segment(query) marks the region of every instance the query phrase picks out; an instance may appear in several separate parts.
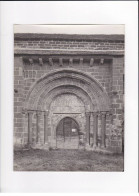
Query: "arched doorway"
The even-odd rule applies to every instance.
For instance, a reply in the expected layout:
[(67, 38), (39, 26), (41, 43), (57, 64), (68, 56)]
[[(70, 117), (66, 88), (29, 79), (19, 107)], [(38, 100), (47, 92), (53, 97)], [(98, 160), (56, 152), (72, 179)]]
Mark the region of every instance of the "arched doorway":
[[(56, 132), (58, 122), (62, 119), (68, 116), (78, 122), (80, 126), (77, 126), (79, 130), (83, 135), (83, 143), (79, 138), (79, 133), (76, 135), (75, 140), (69, 137), (65, 138), (64, 135), (59, 139), (63, 139), (63, 143), (58, 142), (64, 148), (77, 148), (78, 144), (82, 149), (82, 147), (94, 144), (97, 140), (97, 133), (93, 139), (90, 144), (90, 135), (97, 132), (98, 127), (98, 113), (103, 112), (103, 124), (102, 128), (104, 129), (103, 133), (105, 134), (106, 117), (105, 113), (110, 110), (110, 101), (108, 95), (105, 90), (99, 82), (89, 74), (83, 72), (72, 68), (60, 68), (62, 69), (52, 71), (45, 75), (35, 83), (33, 87), (30, 90), (26, 98), (26, 101), (23, 109), (29, 112), (27, 118), (25, 117), (26, 124), (26, 128), (28, 132), (28, 143), (32, 143), (32, 116), (31, 112), (41, 113), (43, 117), (42, 118), (37, 115), (35, 129), (34, 133), (38, 136), (39, 134), (39, 140), (42, 145), (50, 147), (61, 147), (57, 144), (58, 140), (58, 136), (56, 140)], [(95, 123), (92, 127), (92, 117), (95, 122)], [(79, 104), (75, 104), (75, 99), (76, 99)], [(105, 137), (103, 137), (103, 143), (105, 143)], [(56, 99), (57, 100), (58, 98), (58, 102), (54, 105)], [(73, 129), (75, 128), (71, 126)], [(69, 140), (70, 142), (66, 142)]]
[(77, 149), (79, 148), (80, 130), (78, 123), (72, 118), (70, 117), (66, 117), (62, 119), (57, 126), (56, 131), (56, 146), (57, 148), (72, 149)]

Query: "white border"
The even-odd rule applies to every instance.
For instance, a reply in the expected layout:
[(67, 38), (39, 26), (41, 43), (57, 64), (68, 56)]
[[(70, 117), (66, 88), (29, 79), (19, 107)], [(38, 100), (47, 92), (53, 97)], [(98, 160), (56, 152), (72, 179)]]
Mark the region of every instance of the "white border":
[[(138, 19), (137, 2), (126, 1), (120, 2), (112, 1), (100, 2), (72, 2), (36, 2), (38, 1), (31, 2), (25, 1), (27, 2), (1, 2), (1, 25), (2, 29), (1, 38), (2, 49), (1, 70), (1, 94), (2, 92), (1, 105), (2, 112), (1, 116), (2, 130), (1, 134), (2, 156), (1, 162), (2, 166), (1, 171), (2, 175), (1, 188), (2, 192), (137, 192), (138, 166), (138, 152), (137, 148), (138, 142), (138, 76), (138, 59), (137, 61), (138, 53), (138, 45), (137, 47), (138, 39), (137, 25)], [(125, 24), (125, 39), (126, 43), (125, 70), (126, 77), (125, 90), (126, 91), (125, 98), (125, 104), (126, 108), (125, 113), (125, 172), (73, 172), (12, 172), (13, 162), (13, 154), (12, 150), (13, 138), (13, 24)]]

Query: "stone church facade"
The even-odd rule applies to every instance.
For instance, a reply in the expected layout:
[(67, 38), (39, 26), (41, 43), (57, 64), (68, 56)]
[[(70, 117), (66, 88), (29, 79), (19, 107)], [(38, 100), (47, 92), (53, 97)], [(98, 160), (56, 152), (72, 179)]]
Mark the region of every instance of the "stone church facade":
[(123, 151), (123, 135), (124, 113), (124, 35), (87, 35), (33, 34), (15, 34), (14, 37), (14, 146), (23, 148), (28, 147), (43, 149), (55, 148), (76, 149), (89, 149), (87, 150), (105, 149), (119, 153)]

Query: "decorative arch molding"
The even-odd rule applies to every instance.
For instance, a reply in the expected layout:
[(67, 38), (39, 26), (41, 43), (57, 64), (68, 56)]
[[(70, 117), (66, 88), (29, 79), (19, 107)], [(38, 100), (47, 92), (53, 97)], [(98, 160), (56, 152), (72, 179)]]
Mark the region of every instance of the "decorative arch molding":
[[(97, 110), (100, 111), (109, 111), (110, 106), (109, 108), (110, 103), (109, 98), (106, 92), (100, 83), (90, 75), (78, 70), (71, 68), (67, 68), (69, 69), (61, 69), (52, 71), (47, 74), (37, 81), (30, 90), (25, 103), (25, 109), (38, 109), (38, 107), (42, 107), (42, 103), (46, 105), (45, 101), (45, 99), (47, 103), (50, 103), (50, 98), (48, 97), (51, 97), (57, 96), (58, 91), (56, 90), (59, 88), (63, 89), (67, 87), (69, 89), (72, 85), (72, 89), (78, 89), (78, 91), (82, 92), (84, 96), (86, 96), (87, 100), (91, 100), (92, 104), (95, 103), (97, 104)], [(85, 99), (81, 95), (81, 92), (80, 95), (79, 96), (83, 99)], [(71, 90), (68, 91), (71, 92)], [(74, 91), (75, 94), (75, 90), (72, 91)], [(64, 88), (63, 86), (64, 83)]]
[[(45, 86), (43, 90), (40, 91), (40, 97), (37, 98), (39, 99), (35, 99), (35, 96), (34, 99), (32, 102), (32, 104), (34, 104), (33, 108), (37, 108), (40, 98), (45, 99), (47, 99), (47, 97), (52, 90), (54, 94), (54, 90), (59, 87), (60, 88), (62, 89), (64, 85), (66, 88), (70, 86), (73, 88), (71, 89), (75, 89), (79, 91), (83, 91), (81, 92), (87, 96), (85, 97), (88, 97), (92, 102), (93, 103), (95, 99), (95, 93), (90, 91), (89, 86), (83, 86), (83, 84), (81, 88), (81, 84), (80, 81), (75, 80), (74, 82), (71, 78), (67, 77), (68, 78), (62, 78), (55, 80), (57, 81), (52, 81), (49, 87)], [(76, 91), (74, 92), (78, 95)], [(96, 100), (98, 100), (97, 98)]]
[(96, 105), (94, 100), (92, 104), (92, 100), (87, 94), (87, 93), (82, 90), (82, 89), (75, 86), (70, 86), (60, 85), (62, 86), (58, 86), (50, 91), (50, 92), (46, 93), (48, 92), (43, 93), (43, 96), (41, 97), (40, 98), (37, 105), (37, 109), (40, 110), (48, 110), (49, 112), (49, 108), (52, 101), (53, 100), (58, 96), (64, 94), (71, 94), (75, 95), (80, 99), (82, 100), (85, 106), (86, 111), (90, 110), (94, 110)]

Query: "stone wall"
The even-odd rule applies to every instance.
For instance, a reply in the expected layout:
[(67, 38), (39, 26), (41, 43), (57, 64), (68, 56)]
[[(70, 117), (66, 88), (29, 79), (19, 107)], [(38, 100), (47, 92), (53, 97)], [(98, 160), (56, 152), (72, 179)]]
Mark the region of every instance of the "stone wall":
[[(15, 81), (21, 74), (24, 79), (23, 81), (24, 85), (24, 88), (22, 89), (24, 92), (24, 97), (26, 97), (30, 88), (34, 83), (37, 80), (44, 76), (45, 76), (45, 74), (53, 70), (59, 69), (59, 63), (60, 62), (56, 61), (53, 66), (49, 66), (51, 65), (47, 62), (44, 62), (42, 66), (39, 65), (39, 62), (35, 62), (32, 64), (28, 64), (30, 63), (22, 60), (25, 58), (20, 58), (16, 56), (15, 59), (15, 65), (16, 63), (17, 67), (15, 67)], [(82, 64), (84, 65), (80, 65), (78, 61), (73, 62), (73, 66), (72, 66), (75, 69), (80, 70), (91, 75), (103, 86), (105, 90), (109, 93), (111, 92), (111, 71), (112, 61), (110, 60), (106, 60), (103, 65), (103, 66), (99, 64), (100, 63), (96, 60), (94, 63), (93, 67), (90, 67), (89, 60), (87, 62), (87, 60)], [(62, 68), (69, 68), (71, 67), (67, 62), (64, 62)], [(20, 69), (18, 66), (19, 66), (18, 61), (19, 63), (19, 58), (23, 66), (22, 65)], [(17, 85), (15, 85), (15, 90), (16, 89), (20, 88), (19, 84)], [(67, 58), (70, 58), (70, 56), (67, 56)], [(44, 60), (45, 58), (44, 56), (44, 58), (42, 57)]]
[(121, 40), (117, 43), (118, 42), (101, 41), (103, 42), (93, 41), (88, 41), (90, 42), (84, 41), (73, 41), (53, 40), (41, 40), (33, 41), (35, 40), (29, 41), (31, 40), (20, 41), (20, 40), (15, 42), (15, 48), (31, 48), (50, 49), (69, 49), (88, 50), (120, 50), (124, 49), (124, 45)]
[[(30, 90), (39, 79), (43, 77), (48, 73), (54, 70), (73, 68), (81, 71), (87, 74), (93, 78), (101, 85), (108, 95), (110, 100), (110, 111), (113, 115), (113, 119), (110, 119), (108, 115), (106, 118), (107, 125), (106, 128), (106, 140), (107, 146), (111, 149), (116, 152), (120, 152), (122, 145), (122, 128), (124, 108), (123, 101), (124, 54), (124, 40), (123, 36), (87, 36), (75, 36), (37, 35), (24, 35), (16, 34), (15, 37), (14, 76), (14, 131), (15, 145), (23, 145), (28, 142), (28, 125), (27, 114), (24, 114), (23, 108), (25, 107), (25, 102)], [(41, 141), (44, 141), (43, 135), (44, 137), (43, 130), (44, 118), (42, 114), (39, 115), (40, 121), (39, 125), (40, 127)], [(35, 142), (36, 132), (36, 114), (33, 114), (32, 123), (33, 136), (32, 137)], [(101, 131), (100, 117), (99, 115), (98, 134), (99, 136)], [(93, 119), (91, 115), (91, 120), (90, 124), (91, 128), (91, 132), (93, 129)], [(51, 56), (50, 53), (45, 55), (43, 54), (44, 50), (51, 51)], [(85, 51), (85, 55), (78, 55), (80, 51), (84, 52)], [(58, 51), (66, 51), (65, 55), (59, 53)], [(88, 51), (92, 52), (92, 55), (86, 54)], [(74, 56), (70, 54), (70, 51), (74, 52)], [(52, 64), (50, 63), (49, 58), (52, 58)], [(93, 55), (93, 51), (98, 51), (98, 55), (96, 52)], [(93, 57), (93, 64), (90, 62)], [(48, 119), (52, 120), (51, 116), (49, 116)], [(39, 54), (35, 53), (37, 52), (34, 52), (39, 50)], [(62, 59), (60, 64), (60, 58)], [(50, 122), (48, 126), (50, 127)], [(112, 54), (115, 52), (115, 55)], [(85, 115), (83, 118), (85, 119)], [(83, 124), (85, 125), (85, 121)]]

